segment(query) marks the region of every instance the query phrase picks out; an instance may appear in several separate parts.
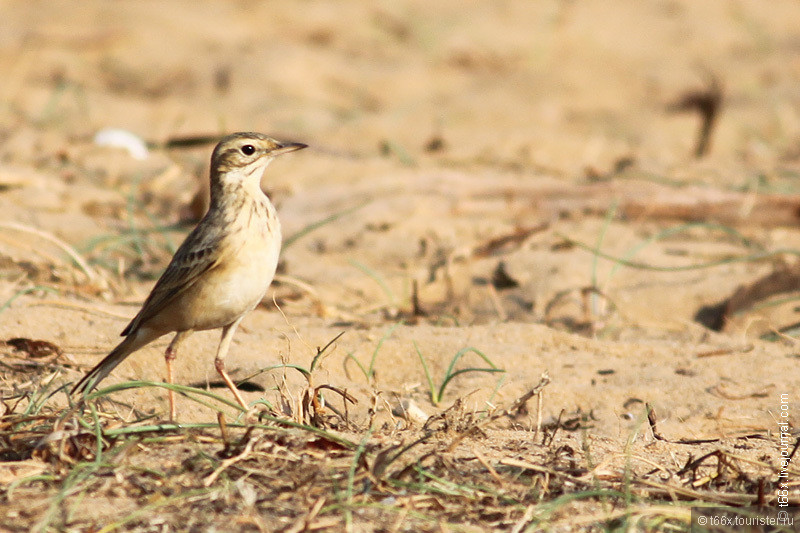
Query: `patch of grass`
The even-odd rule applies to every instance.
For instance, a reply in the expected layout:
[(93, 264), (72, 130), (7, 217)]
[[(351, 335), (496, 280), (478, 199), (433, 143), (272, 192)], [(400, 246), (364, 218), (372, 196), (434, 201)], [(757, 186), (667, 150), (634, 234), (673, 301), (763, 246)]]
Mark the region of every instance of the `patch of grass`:
[(97, 275), (75, 249), (71, 246), (51, 233), (29, 226), (15, 222), (0, 221), (0, 228), (13, 230), (35, 236), (57, 247), (70, 258), (71, 262), (75, 264), (84, 274), (89, 281), (95, 280)]
[(150, 213), (145, 214), (152, 223), (152, 227), (148, 228), (137, 227), (134, 217), (129, 217), (129, 228), (118, 233), (98, 235), (85, 242), (81, 248), (82, 252), (91, 257), (91, 263), (113, 272), (118, 270), (117, 258), (121, 256), (133, 261), (137, 261), (152, 267), (153, 272), (147, 272), (147, 277), (155, 278), (177, 248), (170, 233), (184, 231), (184, 226), (180, 224), (160, 225)]
[(739, 238), (744, 246), (753, 247), (752, 243), (734, 229), (720, 225), (704, 223), (689, 223), (661, 231), (635, 247), (621, 256), (617, 256), (604, 252), (596, 247), (580, 242), (560, 233), (555, 234), (569, 244), (585, 250), (600, 258), (615, 262), (615, 269), (622, 266), (630, 268), (658, 272), (678, 272), (698, 270), (729, 264), (745, 262), (755, 262), (783, 255), (800, 256), (800, 249), (785, 248), (773, 250), (760, 250), (751, 254), (748, 254), (688, 265), (670, 266), (662, 266), (632, 261), (632, 257), (646, 246), (656, 241), (688, 230), (695, 227), (704, 227), (723, 231), (732, 236)]
[(94, 391), (86, 395), (85, 400), (88, 402), (106, 397), (112, 394), (126, 390), (149, 387), (161, 388), (175, 392), (218, 413), (225, 413), (224, 408), (202, 399), (207, 398), (225, 406), (230, 407), (240, 412), (244, 411), (242, 407), (237, 403), (227, 398), (212, 391), (184, 385), (161, 382), (137, 380), (138, 381), (129, 381), (116, 384), (100, 389)]
[[(436, 386), (430, 372), (425, 358), (422, 354), (416, 342), (414, 342), (414, 347), (422, 365), (425, 374), (429, 389), (430, 399), (434, 405), (438, 405), (442, 399), (447, 385), (456, 377), (460, 375), (472, 372), (499, 373), (503, 373), (506, 371), (499, 368), (483, 353), (475, 348), (471, 347), (464, 348), (458, 351), (451, 360), (438, 388)], [(473, 367), (456, 370), (455, 367), (459, 360), (468, 353), (473, 353), (478, 355), (489, 367)]]
[(395, 329), (405, 322), (401, 320), (392, 325), (381, 338), (373, 351), (369, 364), (365, 366), (351, 353), (346, 354), (345, 365), (348, 360), (352, 360), (357, 366), (369, 383), (374, 382), (375, 372), (375, 365), (379, 351), (385, 341), (391, 336)]
[[(239, 383), (245, 382), (262, 373), (278, 369), (293, 369), (303, 375), (307, 382), (307, 387), (302, 396), (302, 400), (296, 413), (297, 419), (317, 425), (322, 423), (321, 417), (326, 405), (322, 390), (329, 390), (339, 395), (345, 404), (343, 413), (336, 410), (331, 406), (327, 406), (340, 417), (345, 424), (349, 423), (347, 412), (347, 402), (358, 403), (347, 391), (329, 384), (316, 385), (314, 379), (314, 372), (318, 367), (325, 356), (329, 353), (328, 349), (346, 332), (343, 331), (330, 340), (324, 347), (318, 349), (308, 368), (296, 364), (282, 363), (265, 367), (240, 381)], [(277, 388), (283, 396), (284, 404), (289, 404), (288, 397), (281, 388)], [(273, 411), (272, 406), (263, 399), (261, 402)]]
[[(598, 272), (600, 259), (611, 261), (612, 265), (606, 278), (606, 284), (624, 267), (648, 271), (669, 273), (700, 270), (740, 262), (756, 262), (782, 255), (793, 255), (800, 256), (800, 249), (783, 249), (771, 251), (764, 250), (734, 228), (718, 224), (702, 222), (694, 222), (682, 224), (659, 231), (631, 247), (619, 256), (613, 255), (602, 251), (603, 243), (607, 237), (610, 224), (616, 214), (616, 203), (607, 212), (596, 243), (591, 245), (577, 241), (556, 231), (555, 235), (572, 245), (592, 253), (591, 275), (591, 285), (580, 289), (585, 316), (597, 317), (602, 314), (599, 310), (598, 302), (601, 297), (607, 300), (609, 309), (613, 310), (617, 307), (602, 290)], [(698, 228), (713, 232), (721, 232), (729, 239), (754, 253), (722, 258), (717, 260), (688, 265), (664, 266), (633, 261), (634, 257), (647, 247), (660, 241)], [(568, 295), (574, 293), (575, 289), (560, 291), (548, 305), (548, 309), (561, 301)], [(593, 317), (590, 323), (594, 332), (595, 321)]]
[[(666, 443), (641, 444), (638, 452), (630, 438), (621, 454), (590, 450), (590, 438), (561, 428), (559, 438), (549, 434), (547, 446), (534, 444), (534, 433), (503, 425), (530, 396), (532, 391), (477, 424), (470, 413), (451, 412), (467, 421), (438, 429), (404, 430), (376, 426), (356, 427), (346, 434), (265, 414), (257, 424), (192, 424), (152, 423), (145, 415), (126, 422), (95, 409), (92, 401), (85, 416), (76, 417), (76, 411), (42, 409), (38, 418), (11, 412), (0, 418), (4, 433), (42, 460), (44, 470), (1, 486), (9, 527), (38, 531), (91, 529), (104, 531), (191, 527), (222, 528), (231, 517), (255, 517), (288, 530), (406, 530), (425, 531), (438, 527), (451, 531), (632, 530), (687, 530), (690, 505), (753, 504), (758, 480), (778, 473), (767, 461), (737, 456), (719, 449), (688, 462), (658, 464), (647, 452)], [(207, 402), (215, 394), (182, 386), (180, 392)], [(88, 507), (106, 501), (115, 503), (100, 519)], [(166, 386), (160, 383), (134, 382), (120, 387)], [(757, 476), (743, 472), (748, 465), (764, 470)], [(319, 359), (304, 370), (319, 369)], [(478, 351), (466, 347), (460, 357)], [(448, 375), (457, 375), (453, 361)], [(238, 405), (222, 401), (224, 409)]]

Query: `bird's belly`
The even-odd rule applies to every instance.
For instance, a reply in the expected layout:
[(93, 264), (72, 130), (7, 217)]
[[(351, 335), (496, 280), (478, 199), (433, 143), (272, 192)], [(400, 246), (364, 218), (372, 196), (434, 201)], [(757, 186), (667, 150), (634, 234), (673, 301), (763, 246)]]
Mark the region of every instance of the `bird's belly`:
[(184, 317), (185, 329), (200, 330), (219, 328), (228, 325), (244, 314), (255, 308), (263, 298), (273, 278), (277, 266), (280, 244), (265, 242), (263, 246), (250, 244), (242, 249), (235, 252), (219, 265), (206, 273), (204, 282), (188, 290), (192, 293), (180, 299), (182, 308), (175, 311)]

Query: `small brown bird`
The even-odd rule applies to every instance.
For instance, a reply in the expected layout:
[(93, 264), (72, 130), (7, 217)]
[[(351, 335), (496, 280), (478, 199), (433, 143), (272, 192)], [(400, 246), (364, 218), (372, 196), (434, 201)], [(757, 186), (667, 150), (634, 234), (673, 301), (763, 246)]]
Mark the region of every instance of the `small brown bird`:
[[(179, 345), (194, 331), (222, 328), (222, 334), (215, 360), (215, 368), (243, 408), (249, 408), (226, 371), (224, 363), (234, 333), (243, 316), (260, 303), (273, 279), (281, 246), (281, 228), (275, 209), (260, 187), (261, 175), (274, 157), (307, 147), (302, 143), (282, 143), (258, 133), (236, 133), (222, 139), (212, 152), (210, 172), (210, 207), (205, 216), (180, 246), (138, 313), (122, 332), (125, 339), (75, 385), (71, 393), (80, 392), (83, 398), (127, 356), (167, 333), (177, 332), (165, 352), (168, 383), (173, 383), (172, 361), (176, 358)], [(174, 394), (169, 390), (170, 420), (176, 417)]]

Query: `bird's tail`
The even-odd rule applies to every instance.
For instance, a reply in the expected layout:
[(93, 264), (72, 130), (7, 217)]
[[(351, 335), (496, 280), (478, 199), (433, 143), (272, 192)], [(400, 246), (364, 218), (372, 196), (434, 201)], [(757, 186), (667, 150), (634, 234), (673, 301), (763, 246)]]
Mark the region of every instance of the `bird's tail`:
[(158, 337), (147, 334), (150, 332), (140, 329), (129, 335), (102, 360), (83, 377), (71, 390), (71, 394), (79, 393), (83, 397), (90, 393), (111, 371), (129, 355), (153, 340)]

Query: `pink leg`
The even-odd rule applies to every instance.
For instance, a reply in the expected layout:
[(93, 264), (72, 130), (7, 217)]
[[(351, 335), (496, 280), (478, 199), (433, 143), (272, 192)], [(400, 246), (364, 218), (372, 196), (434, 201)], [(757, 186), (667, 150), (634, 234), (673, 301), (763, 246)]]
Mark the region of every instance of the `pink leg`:
[[(177, 333), (170, 343), (165, 352), (165, 360), (167, 372), (167, 383), (171, 385), (174, 384), (173, 362), (177, 356), (177, 351), (180, 344), (192, 331), (184, 331)], [(168, 388), (168, 396), (170, 409), (169, 420), (173, 422), (176, 421), (177, 416), (174, 391)]]
[(222, 336), (215, 360), (215, 368), (234, 395), (238, 403), (242, 406), (245, 411), (249, 410), (249, 407), (232, 381), (225, 369), (224, 359), (229, 349), (232, 338), (237, 327), (241, 320), (239, 317), (236, 321), (222, 329)]

